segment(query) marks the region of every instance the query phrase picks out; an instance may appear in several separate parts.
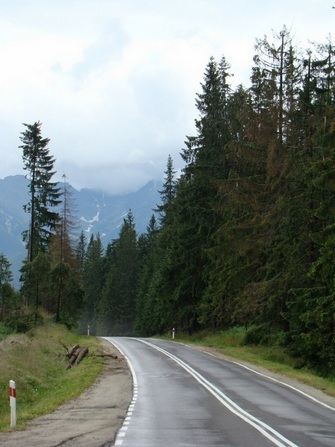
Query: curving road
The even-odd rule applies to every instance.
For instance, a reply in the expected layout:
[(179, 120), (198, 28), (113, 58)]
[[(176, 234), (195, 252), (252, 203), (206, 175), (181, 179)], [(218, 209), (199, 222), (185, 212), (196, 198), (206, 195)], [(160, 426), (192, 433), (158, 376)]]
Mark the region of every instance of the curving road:
[(156, 339), (106, 338), (126, 356), (132, 372), (134, 384), (133, 399), (128, 411), (127, 417), (114, 443), (126, 447), (195, 447), (199, 446), (242, 447), (296, 447), (335, 446), (335, 409), (316, 400), (296, 389), (235, 362), (225, 360), (183, 344)]

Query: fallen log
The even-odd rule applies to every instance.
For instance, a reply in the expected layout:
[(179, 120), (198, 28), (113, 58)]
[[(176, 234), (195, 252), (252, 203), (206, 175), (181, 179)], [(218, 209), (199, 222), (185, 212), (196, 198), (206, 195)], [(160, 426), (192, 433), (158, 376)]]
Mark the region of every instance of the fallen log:
[(88, 353), (89, 349), (86, 347), (81, 347), (77, 344), (76, 344), (69, 349), (61, 342), (62, 346), (66, 349), (67, 353), (66, 355), (68, 358), (68, 364), (66, 369), (69, 369), (74, 366), (77, 366)]
[(78, 354), (75, 361), (74, 365), (77, 366), (81, 361), (87, 354), (88, 352), (88, 348), (86, 347), (84, 347), (79, 349)]
[(111, 354), (107, 354), (101, 353), (103, 354), (89, 354), (88, 357), (109, 357), (114, 359), (118, 359), (118, 356)]
[(71, 357), (69, 359), (69, 367), (71, 367), (75, 362), (79, 353), (80, 348), (77, 348), (74, 352), (73, 350)]
[(71, 357), (75, 352), (75, 351), (79, 349), (81, 347), (77, 344), (76, 343), (73, 347), (72, 345), (72, 349), (71, 347), (69, 351), (68, 349), (68, 357)]
[(66, 352), (66, 357), (68, 357), (68, 364), (66, 369), (70, 369), (72, 367), (76, 366), (82, 361), (84, 357), (98, 357), (102, 358), (107, 357), (115, 359), (115, 360), (118, 359), (118, 356), (111, 354), (101, 352), (101, 350), (99, 354), (89, 354), (89, 349), (86, 347), (81, 347), (77, 344), (73, 345), (70, 349), (67, 348), (65, 344), (61, 342), (62, 346), (66, 349), (67, 353)]

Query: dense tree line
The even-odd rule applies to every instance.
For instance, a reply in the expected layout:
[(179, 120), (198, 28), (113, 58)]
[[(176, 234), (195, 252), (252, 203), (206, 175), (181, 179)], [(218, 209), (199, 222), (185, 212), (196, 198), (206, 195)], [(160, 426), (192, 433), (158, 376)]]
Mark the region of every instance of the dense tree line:
[[(55, 221), (53, 212), (43, 212), (46, 203), (52, 207), (58, 200), (59, 193), (66, 197), (51, 181), (53, 159), (48, 154), (42, 167), (47, 170), (40, 180), (31, 176), (31, 201), (26, 210), (37, 214), (26, 237), (29, 256), (23, 268), (23, 296), (29, 306), (43, 306), (70, 324), (79, 321), (80, 329), (101, 335), (122, 334), (154, 335), (175, 329), (191, 332), (201, 329), (222, 330), (235, 326), (247, 327), (245, 343), (280, 343), (305, 364), (316, 366), (326, 372), (335, 368), (335, 215), (335, 50), (330, 40), (305, 51), (295, 48), (289, 32), (285, 28), (276, 36), (256, 40), (250, 87), (239, 86), (232, 88), (230, 66), (224, 56), (220, 61), (210, 58), (196, 102), (199, 117), (195, 120), (196, 134), (187, 137), (181, 155), (185, 164), (181, 175), (176, 177), (172, 157), (168, 158), (160, 200), (144, 235), (137, 235), (133, 216), (130, 210), (120, 230), (119, 237), (104, 247), (99, 235), (92, 235), (88, 241), (82, 233), (75, 247), (71, 241), (66, 203)], [(1, 319), (10, 300), (8, 286), (8, 265), (0, 258)], [(23, 134), (24, 148), (30, 144), (29, 134)], [(42, 155), (46, 147), (41, 139)], [(26, 169), (31, 169), (32, 163), (30, 159)]]
[(239, 87), (230, 89), (230, 66), (224, 58), (218, 62), (212, 58), (207, 65), (201, 90), (196, 101), (199, 117), (196, 121), (197, 135), (188, 137), (181, 154), (186, 164), (181, 177), (173, 180), (171, 166), (168, 170), (160, 208), (161, 226), (155, 236), (144, 270), (146, 278), (138, 292), (138, 310), (136, 316), (136, 328), (143, 334), (149, 335), (176, 327), (180, 330), (194, 331), (200, 328), (218, 330), (240, 325), (248, 328), (246, 342), (279, 342), (305, 363), (330, 371), (335, 365), (334, 226), (335, 197), (334, 193), (335, 115), (335, 53), (331, 41), (303, 52), (294, 48), (288, 31), (284, 29), (271, 42), (266, 38), (257, 41), (250, 88)]
[(89, 311), (84, 324), (93, 324), (98, 333), (133, 333), (151, 335), (176, 329), (191, 332), (201, 329), (221, 330), (235, 326), (247, 327), (245, 343), (280, 343), (304, 363), (329, 371), (335, 366), (334, 228), (335, 70), (334, 48), (330, 41), (304, 52), (294, 47), (289, 33), (285, 28), (271, 41), (265, 37), (256, 41), (250, 88), (239, 86), (233, 89), (230, 84), (232, 74), (225, 58), (219, 61), (210, 58), (196, 103), (199, 116), (196, 120), (196, 135), (188, 136), (181, 154), (185, 164), (182, 174), (177, 178), (172, 159), (168, 158), (160, 203), (148, 226), (147, 233), (137, 237), (132, 216), (125, 220), (119, 238), (111, 243), (104, 254), (100, 239), (91, 239), (86, 257), (87, 273), (91, 279), (87, 282), (85, 295)]

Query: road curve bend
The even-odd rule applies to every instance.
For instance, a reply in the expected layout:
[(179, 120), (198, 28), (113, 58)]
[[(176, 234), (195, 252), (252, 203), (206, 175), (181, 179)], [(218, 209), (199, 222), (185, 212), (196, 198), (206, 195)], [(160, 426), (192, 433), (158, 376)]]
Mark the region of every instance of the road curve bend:
[(126, 419), (114, 443), (126, 447), (195, 447), (199, 446), (242, 447), (311, 447), (320, 446), (335, 447), (335, 408), (318, 401), (293, 387), (232, 361), (225, 360), (208, 353), (177, 342), (153, 339), (106, 337), (105, 339), (117, 347), (126, 358), (133, 374), (133, 399), (129, 407)]

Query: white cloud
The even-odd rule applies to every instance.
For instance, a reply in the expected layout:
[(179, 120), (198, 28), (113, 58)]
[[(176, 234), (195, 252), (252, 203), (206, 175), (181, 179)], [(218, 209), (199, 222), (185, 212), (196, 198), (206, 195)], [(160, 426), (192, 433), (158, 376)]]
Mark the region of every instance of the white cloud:
[(0, 0), (2, 13), (0, 19), (0, 56), (2, 63), (0, 75), (0, 123), (1, 129), (0, 152), (1, 156), (0, 177), (23, 172), (19, 136), (23, 129), (22, 122), (32, 123), (39, 120), (43, 123), (42, 133), (51, 139), (50, 150), (57, 160), (56, 167), (60, 176), (65, 171), (69, 181), (77, 187), (98, 187), (119, 193), (140, 186), (146, 181), (163, 175), (168, 155), (172, 154), (177, 170), (181, 167), (179, 152), (184, 145), (185, 136), (194, 132), (194, 120), (197, 116), (195, 97), (200, 90), (204, 69), (211, 55), (219, 60), (223, 54), (230, 63), (234, 84), (248, 81), (251, 70), (255, 37), (271, 36), (271, 29), (279, 31), (285, 23), (305, 46), (307, 39), (324, 41), (332, 27), (335, 15), (330, 1), (320, 5), (319, 0), (267, 1), (252, 2), (245, 0), (226, 2), (219, 0), (123, 0), (59, 0), (55, 2), (47, 0)]

